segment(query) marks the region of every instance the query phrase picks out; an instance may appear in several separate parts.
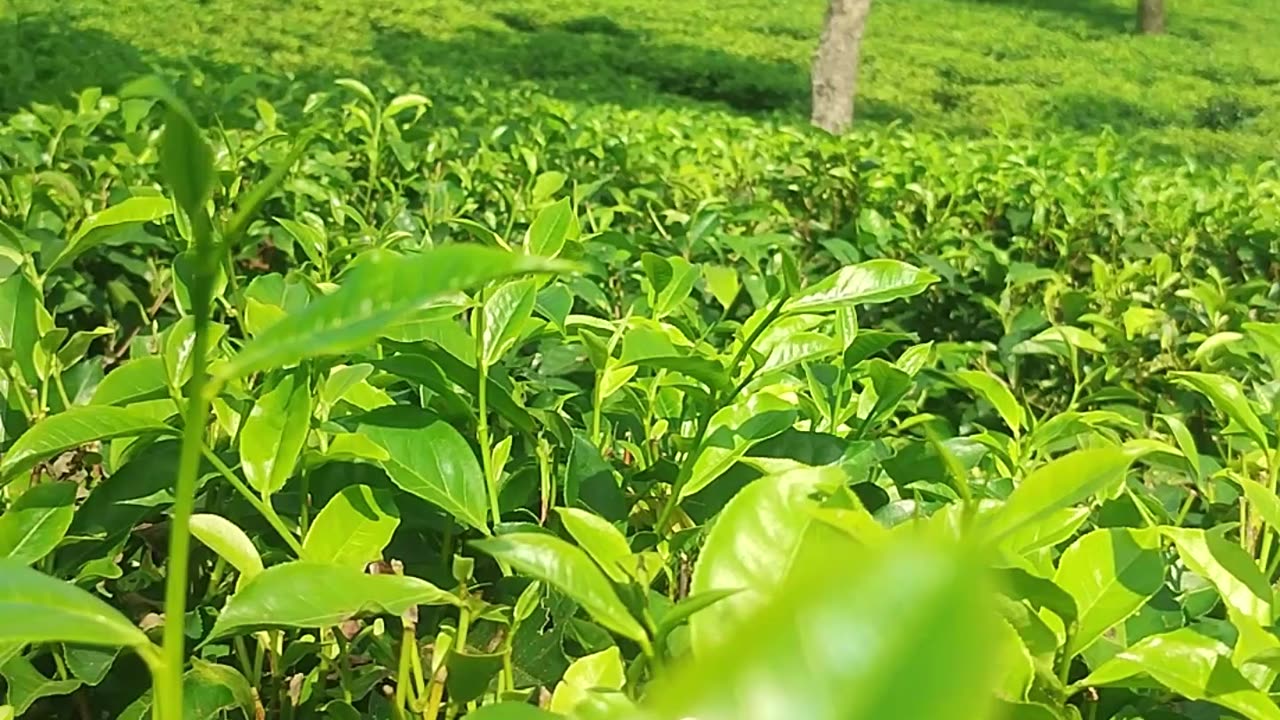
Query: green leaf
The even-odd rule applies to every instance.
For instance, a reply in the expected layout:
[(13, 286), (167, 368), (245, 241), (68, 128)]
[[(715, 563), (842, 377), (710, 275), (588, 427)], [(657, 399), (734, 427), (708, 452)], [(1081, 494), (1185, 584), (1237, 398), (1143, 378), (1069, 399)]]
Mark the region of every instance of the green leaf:
[(43, 330), (38, 315), (43, 311), (42, 296), (23, 273), (17, 273), (0, 282), (0, 348), (6, 348), (15, 352), (15, 364), (21, 371), (21, 375), (33, 388), (39, 381), (33, 349), (38, 346)]
[(621, 690), (625, 681), (625, 675), (619, 647), (613, 646), (602, 651), (579, 658), (572, 663), (555, 689), (548, 707), (554, 713), (571, 714), (580, 702), (586, 699), (590, 691), (594, 689)]
[(484, 532), (488, 531), (485, 519), (487, 506), (486, 487), (480, 465), (470, 445), (452, 426), (428, 412), (405, 406), (398, 406), (379, 409), (359, 417), (359, 432), (387, 453), (387, 459), (379, 461), (382, 467), (399, 487), (442, 508), (460, 521)]
[(539, 174), (535, 180), (532, 191), (532, 198), (534, 202), (540, 202), (548, 199), (561, 190), (569, 178), (563, 173), (556, 171), (548, 171)]
[(583, 506), (609, 521), (619, 521), (625, 519), (628, 511), (627, 501), (611, 467), (587, 435), (580, 431), (575, 431), (571, 442), (564, 483), (564, 500), (566, 505), (575, 507)]
[(391, 118), (409, 109), (416, 109), (430, 106), (431, 102), (428, 98), (420, 94), (412, 93), (408, 93), (397, 96), (390, 101), (383, 112), (383, 118)]
[[(534, 255), (550, 258), (558, 255), (563, 248), (573, 221), (573, 211), (568, 198), (564, 198), (543, 208), (538, 214), (529, 229), (526, 244), (528, 251)], [(544, 173), (538, 180), (539, 187), (543, 185), (543, 180), (553, 173)], [(534, 196), (539, 197), (538, 186), (535, 186)], [(556, 191), (546, 193), (547, 198)]]
[(358, 80), (351, 78), (340, 78), (334, 81), (337, 85), (344, 87), (356, 93), (359, 97), (372, 106), (378, 105), (375, 97), (368, 86)]
[(67, 644), (63, 644), (63, 650), (67, 667), (76, 678), (91, 686), (95, 686), (101, 683), (108, 673), (120, 653), (120, 648), (108, 648)]
[(516, 344), (523, 332), (526, 323), (531, 317), (536, 296), (536, 285), (527, 279), (508, 283), (500, 287), (487, 299), (483, 310), (484, 320), (481, 357), (485, 367), (492, 367)]
[[(183, 709), (182, 716), (184, 720), (215, 720), (226, 717), (231, 710), (239, 708), (247, 719), (254, 717), (257, 704), (254, 699), (254, 693), (247, 680), (236, 670), (227, 666), (207, 662), (197, 658), (192, 658), (193, 667), (183, 675)], [(127, 707), (117, 720), (149, 720), (152, 716), (152, 692), (148, 692)]]
[[(981, 565), (959, 547), (934, 546), (905, 538), (880, 550), (855, 550), (850, 540), (834, 539), (819, 546), (770, 603), (746, 619), (749, 631), (729, 634), (724, 645), (704, 654), (695, 646), (694, 665), (664, 676), (646, 691), (653, 720), (801, 717), (807, 720), (869, 720), (943, 718), (988, 719), (998, 654), (992, 651), (998, 640), (991, 596)], [(853, 552), (857, 562), (831, 562), (832, 558), (849, 558)]]
[(450, 647), (445, 663), (447, 671), (445, 681), (449, 697), (454, 701), (460, 703), (469, 703), (478, 699), (486, 692), (503, 667), (503, 653), (484, 653), (465, 651), (457, 647)]
[(0, 675), (4, 676), (7, 686), (7, 700), (13, 707), (15, 712), (20, 715), (24, 713), (38, 700), (42, 698), (65, 695), (79, 689), (83, 683), (77, 679), (55, 680), (46, 677), (25, 657), (15, 656), (0, 666)]
[(798, 413), (794, 404), (767, 392), (758, 392), (737, 401), (716, 412), (709, 422), (703, 443), (694, 459), (688, 482), (679, 490), (681, 499), (697, 493), (730, 468), (758, 443), (783, 432), (794, 425)]
[(0, 462), (0, 485), (12, 480), (15, 476), (43, 461), (91, 442), (153, 433), (174, 434), (173, 428), (153, 420), (149, 416), (130, 409), (105, 406), (77, 406), (42, 420), (17, 439)]
[(1208, 531), (1196, 529), (1164, 527), (1160, 531), (1173, 542), (1182, 561), (1194, 572), (1209, 581), (1218, 591), (1230, 611), (1251, 619), (1265, 627), (1272, 625), (1273, 590), (1251, 556), (1237, 543), (1226, 539), (1219, 530)]
[(81, 589), (10, 560), (0, 560), (0, 644), (12, 642), (40, 643), (47, 642), (64, 642), (91, 645), (142, 647), (150, 645), (146, 636), (115, 609), (96, 597)]
[(1078, 627), (1070, 636), (1066, 650), (1067, 657), (1073, 657), (1086, 649), (1106, 632), (1137, 612), (1163, 585), (1165, 568), (1160, 550), (1158, 534), (1153, 530), (1136, 531), (1123, 528), (1108, 528), (1093, 531), (1081, 537), (1062, 554), (1054, 582), (1074, 597), (1079, 614)]
[(139, 196), (132, 197), (105, 209), (87, 216), (58, 255), (48, 264), (47, 272), (68, 263), (81, 254), (109, 238), (112, 233), (127, 225), (157, 221), (173, 213), (173, 203), (163, 196)]
[(286, 278), (276, 273), (256, 277), (244, 291), (244, 306), (241, 324), (246, 333), (252, 336), (256, 336), (287, 315), (301, 311), (311, 301), (311, 292), (307, 286), (295, 277)]
[(300, 370), (282, 376), (276, 385), (259, 397), (245, 420), (240, 434), (239, 451), (242, 467), (249, 484), (265, 497), (281, 489), (292, 475), (305, 444), (310, 427), (312, 408), (311, 394), (305, 374)]
[(1123, 479), (1133, 458), (1118, 447), (1079, 450), (1041, 466), (1021, 481), (1001, 509), (991, 515), (984, 531), (993, 539), (998, 539), (1023, 527), (1036, 524), (1053, 515), (1058, 511), (1084, 501), (1119, 484)]
[(1011, 351), (1015, 354), (1043, 354), (1054, 355), (1065, 358), (1070, 358), (1074, 350), (1081, 350), (1094, 353), (1104, 353), (1107, 349), (1099, 340), (1087, 331), (1077, 327), (1064, 325), (1047, 328), (1035, 336), (1015, 345)]
[(270, 628), (291, 628), (314, 629), (336, 625), (350, 618), (372, 615), (399, 615), (417, 605), (458, 604), (455, 597), (424, 580), (400, 575), (368, 575), (356, 569), (334, 565), (299, 561), (274, 566), (259, 574), (235, 594), (218, 617), (210, 634), (210, 640)]
[(565, 528), (574, 539), (611, 578), (619, 582), (626, 582), (628, 577), (625, 569), (631, 557), (631, 551), (625, 536), (610, 523), (594, 513), (579, 509), (578, 508), (555, 508)]
[(91, 330), (75, 332), (57, 351), (57, 358), (59, 365), (63, 368), (70, 368), (82, 359), (88, 351), (92, 344), (97, 338), (112, 335), (114, 331), (107, 327), (99, 327)]
[(724, 309), (728, 309), (740, 292), (740, 284), (737, 271), (731, 267), (708, 265), (702, 265), (702, 272), (708, 288), (715, 299)]
[(212, 193), (215, 181), (214, 159), (212, 150), (188, 112), (171, 107), (166, 116), (164, 133), (160, 142), (159, 157), (160, 172), (178, 204), (193, 222), (206, 212), (204, 206)]
[(995, 408), (1015, 436), (1019, 434), (1025, 422), (1025, 411), (1004, 382), (989, 373), (970, 370), (958, 370), (952, 374), (960, 383), (977, 393)]
[(1280, 498), (1270, 489), (1258, 482), (1250, 478), (1238, 476), (1232, 476), (1232, 480), (1239, 484), (1249, 503), (1257, 513), (1275, 532), (1280, 533)]
[(389, 543), (400, 521), (399, 512), (389, 491), (371, 489), (364, 485), (349, 485), (336, 494), (316, 516), (303, 543), (303, 556), (305, 560), (362, 568), (369, 562), (380, 559), (382, 552)]
[(836, 355), (842, 351), (838, 339), (820, 333), (810, 332), (799, 332), (787, 336), (772, 346), (758, 372), (758, 378), (768, 373), (782, 371), (801, 363), (814, 361)]
[(287, 366), (310, 357), (335, 354), (365, 347), (375, 341), (383, 329), (404, 320), (433, 298), (444, 293), (476, 286), (506, 276), (534, 272), (556, 272), (569, 267), (561, 263), (474, 245), (449, 245), (410, 256), (402, 256), (384, 252), (369, 252), (348, 274), (338, 290), (312, 302), (300, 312), (287, 316), (248, 342), (231, 360), (216, 371), (219, 379), (224, 381), (268, 368)]
[(214, 514), (194, 514), (190, 519), (191, 534), (231, 565), (241, 574), (238, 586), (242, 586), (263, 571), (264, 567), (260, 556), (252, 541), (243, 530), (229, 520)]
[(867, 304), (878, 304), (916, 295), (938, 280), (937, 276), (900, 261), (888, 259), (878, 259), (845, 267), (812, 286), (787, 302), (783, 311), (789, 313), (817, 313), (832, 312), (839, 308)]
[(689, 621), (693, 616), (702, 611), (737, 593), (736, 588), (693, 593), (680, 601), (660, 617), (656, 637), (660, 639), (664, 638), (677, 628)]
[(1235, 711), (1252, 720), (1280, 720), (1280, 709), (1262, 692), (1249, 683), (1231, 663), (1226, 645), (1191, 628), (1182, 628), (1170, 632), (1147, 637), (1108, 660), (1073, 687), (1087, 687), (1122, 684), (1133, 676), (1146, 675), (1189, 700), (1206, 700)]
[(839, 532), (818, 520), (812, 495), (823, 490), (829, 492), (847, 480), (846, 473), (837, 466), (797, 470), (756, 480), (740, 491), (725, 506), (708, 535), (693, 574), (691, 590), (695, 595), (721, 591), (737, 591), (734, 595), (720, 601), (715, 612), (695, 615), (690, 621), (691, 642), (696, 653), (704, 653), (738, 635), (751, 615), (771, 600), (807, 546), (813, 546), (818, 538)]
[(1218, 411), (1226, 416), (1243, 430), (1261, 448), (1268, 448), (1267, 434), (1265, 428), (1251, 407), (1239, 383), (1233, 379), (1222, 375), (1198, 372), (1174, 372), (1170, 374), (1174, 381), (1186, 386), (1207, 397)]
[(1280, 324), (1274, 323), (1246, 322), (1241, 325), (1258, 350), (1268, 361), (1271, 366), (1273, 377), (1280, 377)]
[(51, 482), (31, 487), (12, 504), (0, 518), (0, 557), (28, 565), (35, 563), (54, 549), (63, 538), (73, 519), (77, 485), (71, 482)]
[(1168, 426), (1175, 439), (1179, 449), (1183, 454), (1197, 482), (1203, 481), (1201, 462), (1201, 457), (1194, 439), (1185, 424), (1179, 418), (1169, 415), (1155, 415)]
[(475, 547), (523, 573), (557, 588), (578, 603), (601, 625), (619, 634), (639, 642), (646, 641), (645, 631), (631, 615), (616, 593), (605, 575), (583, 551), (558, 538), (540, 533), (510, 533), (472, 543)]
[(1024, 600), (1038, 610), (1044, 608), (1055, 614), (1067, 624), (1075, 624), (1079, 617), (1079, 609), (1075, 598), (1055, 582), (1019, 568), (1011, 567), (998, 570), (998, 576), (1001, 581), (1001, 589), (1006, 596), (1018, 600)]

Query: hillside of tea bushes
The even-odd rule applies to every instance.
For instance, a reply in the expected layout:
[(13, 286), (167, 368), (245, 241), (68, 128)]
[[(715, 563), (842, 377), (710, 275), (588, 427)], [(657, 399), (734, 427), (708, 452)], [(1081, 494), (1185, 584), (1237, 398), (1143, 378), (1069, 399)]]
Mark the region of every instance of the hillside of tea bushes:
[[(155, 68), (181, 73), (197, 87), (190, 100), (232, 114), (241, 106), (240, 93), (257, 91), (278, 104), (284, 92), (273, 84), (283, 76), (294, 77), (309, 93), (345, 76), (464, 103), (491, 88), (532, 87), (581, 107), (608, 102), (635, 109), (717, 106), (755, 115), (777, 115), (793, 122), (808, 117), (808, 67), (826, 3), (821, 0), (792, 0), (786, 3), (637, 0), (568, 0), (553, 4), (508, 0), (428, 0), (267, 2), (254, 0), (140, 0), (123, 7), (110, 0), (7, 0), (0, 13), (0, 108), (11, 111), (31, 101), (60, 101), (92, 84), (114, 91), (124, 80)], [(1134, 13), (1131, 0), (878, 0), (867, 29), (859, 92), (860, 126), (881, 128), (891, 124), (970, 135), (992, 132), (1017, 137), (1097, 133), (1109, 125), (1151, 154), (1259, 161), (1274, 157), (1280, 117), (1280, 17), (1270, 0), (1182, 0), (1168, 12), (1168, 35), (1143, 38), (1132, 36)]]
[[(1261, 2), (1171, 2), (1168, 38), (1130, 38), (1127, 5), (913, 0), (879, 1), (869, 30), (864, 122), (847, 138), (804, 127), (804, 65), (822, 5), (599, 3), (274, 4), (146, 0), (126, 7), (80, 0), (58, 7), (11, 1), (0, 13), (16, 41), (0, 50), (0, 718), (768, 719), (1278, 720), (1275, 582), (1280, 575), (1280, 182), (1268, 80), (1277, 43)], [(1043, 109), (1085, 90), (1104, 101), (1084, 125)], [(1231, 120), (1200, 124), (1203, 102)], [(1009, 126), (988, 134), (997, 104)], [(971, 83), (978, 71), (1013, 75)]]

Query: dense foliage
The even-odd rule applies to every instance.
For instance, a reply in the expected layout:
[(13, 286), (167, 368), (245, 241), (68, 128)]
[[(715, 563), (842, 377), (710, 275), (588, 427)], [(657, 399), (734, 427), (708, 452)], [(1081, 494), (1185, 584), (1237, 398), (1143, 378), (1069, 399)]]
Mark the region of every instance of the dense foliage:
[(156, 79), (14, 111), (0, 128), (0, 672), (5, 693), (0, 717), (159, 717), (598, 718), (1280, 718), (1272, 693), (1280, 663), (1273, 584), (1280, 569), (1280, 324), (1275, 324), (1280, 175), (1274, 166), (1150, 162), (1147, 145), (1114, 136), (960, 140), (899, 129), (840, 138), (700, 109), (587, 107), (517, 88), (434, 97), (342, 80), (271, 85), (272, 93), (222, 86), (190, 110)]
[[(471, 91), (525, 82), (584, 107), (606, 101), (637, 109), (708, 102), (750, 113), (775, 113), (794, 122), (808, 116), (808, 68), (826, 4), (824, 0), (774, 2), (563, 0), (553, 3), (495, 0), (320, 0), (285, 3), (242, 0), (139, 0), (124, 6), (113, 0), (6, 0), (0, 10), (0, 109), (13, 110), (32, 100), (59, 102), (90, 84), (115, 90), (123, 80), (156, 67), (183, 72), (202, 85), (199, 103), (214, 103), (224, 91), (268, 85), (285, 73), (314, 90), (346, 75), (387, 82), (403, 90), (414, 85), (434, 99), (470, 100)], [(1181, 0), (1168, 11), (1169, 34), (1159, 37), (1133, 37), (1134, 0), (877, 0), (869, 21), (859, 85), (858, 123), (864, 128), (904, 123), (913, 129), (977, 135), (993, 131), (1015, 136), (1094, 135), (1109, 125), (1151, 154), (1261, 160), (1273, 157), (1280, 119), (1280, 19), (1271, 0)]]

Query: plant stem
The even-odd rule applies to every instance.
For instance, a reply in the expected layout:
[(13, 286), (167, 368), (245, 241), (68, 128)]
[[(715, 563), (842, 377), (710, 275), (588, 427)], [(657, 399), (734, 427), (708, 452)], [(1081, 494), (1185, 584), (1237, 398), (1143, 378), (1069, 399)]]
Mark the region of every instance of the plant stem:
[(203, 455), (225, 479), (262, 515), (281, 537), (295, 554), (300, 557), (302, 553), (301, 545), (269, 503), (260, 498), (214, 453), (206, 447), (202, 447)]
[(487, 389), (489, 367), (485, 355), (485, 315), (486, 293), (483, 287), (478, 296), (479, 304), (473, 311), (472, 321), (478, 374), (477, 399), (478, 405), (477, 437), (481, 458), (481, 462), (489, 500), (492, 525), (496, 527), (500, 521), (500, 508), (498, 498), (496, 474), (492, 465), (492, 453), (488, 414)]
[[(679, 501), (680, 494), (692, 473), (693, 459), (697, 457), (712, 416), (721, 409), (722, 396), (717, 392), (713, 397), (712, 408), (702, 416), (689, 455), (685, 458), (671, 492), (660, 512), (655, 528), (660, 535), (666, 533), (666, 528)], [(731, 362), (730, 371), (740, 366), (752, 346), (769, 326), (780, 316), (787, 298), (785, 295), (777, 300), (764, 318), (744, 340)], [(745, 374), (743, 378), (727, 397), (732, 398), (738, 396), (755, 375), (755, 367)]]
[(412, 649), (416, 649), (416, 644), (412, 627), (406, 623), (403, 630), (398, 668), (396, 679), (396, 690), (394, 707), (402, 711), (408, 707), (411, 679), (411, 661), (410, 656)]
[(163, 629), (163, 660), (156, 682), (156, 695), (159, 717), (165, 720), (176, 720), (182, 716), (182, 679), (185, 651), (185, 620), (190, 544), (190, 519), (193, 514), (201, 453), (210, 405), (207, 374), (209, 342), (208, 331), (210, 320), (214, 276), (216, 272), (217, 250), (211, 239), (208, 218), (192, 218), (197, 256), (191, 291), (194, 337), (191, 359), (192, 377), (187, 387), (188, 396), (170, 529), (165, 597), (165, 621)]

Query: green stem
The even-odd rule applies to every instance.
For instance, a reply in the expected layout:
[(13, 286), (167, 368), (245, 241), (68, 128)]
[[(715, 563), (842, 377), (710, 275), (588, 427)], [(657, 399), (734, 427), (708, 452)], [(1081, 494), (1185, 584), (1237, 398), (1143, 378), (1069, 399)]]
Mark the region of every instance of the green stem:
[(402, 711), (408, 707), (411, 678), (411, 661), (410, 657), (411, 649), (416, 646), (411, 626), (406, 623), (403, 630), (398, 668), (396, 679), (396, 690), (394, 707)]
[(242, 671), (247, 680), (251, 683), (251, 687), (257, 687), (259, 679), (253, 674), (253, 666), (248, 654), (246, 645), (242, 636), (236, 636), (233, 640), (233, 645), (236, 657)]
[(261, 514), (286, 543), (295, 554), (300, 557), (302, 553), (301, 545), (269, 503), (260, 498), (242, 481), (235, 474), (216, 454), (206, 447), (202, 447), (204, 456), (224, 478)]
[(351, 682), (351, 667), (347, 641), (339, 626), (333, 633), (339, 649), (339, 655), (336, 664), (339, 674), (341, 689), (344, 701), (348, 703), (352, 703)]
[[(716, 393), (710, 410), (701, 417), (689, 455), (685, 458), (671, 492), (660, 512), (655, 529), (660, 534), (664, 534), (678, 503), (680, 494), (692, 473), (693, 459), (697, 457), (712, 416), (721, 409), (722, 396)], [(777, 300), (765, 317), (744, 340), (729, 366), (731, 370), (740, 366), (752, 346), (769, 326), (780, 316), (787, 298), (783, 296)], [(732, 398), (738, 396), (755, 375), (755, 368), (751, 368), (727, 397)]]
[(168, 720), (182, 717), (182, 678), (185, 654), (185, 617), (187, 598), (190, 543), (190, 519), (194, 509), (201, 454), (211, 401), (207, 371), (212, 298), (218, 251), (212, 241), (207, 217), (196, 217), (193, 222), (197, 261), (191, 289), (194, 336), (191, 358), (192, 376), (187, 388), (188, 396), (169, 536), (165, 598), (165, 621), (163, 629), (163, 661), (155, 683), (159, 717)]
[(481, 458), (481, 462), (489, 500), (492, 526), (496, 527), (500, 521), (500, 512), (496, 475), (492, 466), (492, 453), (490, 431), (488, 420), (488, 395), (487, 388), (489, 367), (485, 357), (485, 321), (484, 312), (486, 301), (486, 291), (482, 288), (478, 296), (479, 304), (473, 311), (472, 321), (478, 372), (477, 400), (478, 404), (477, 437)]

